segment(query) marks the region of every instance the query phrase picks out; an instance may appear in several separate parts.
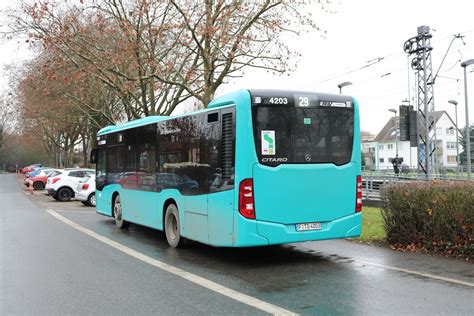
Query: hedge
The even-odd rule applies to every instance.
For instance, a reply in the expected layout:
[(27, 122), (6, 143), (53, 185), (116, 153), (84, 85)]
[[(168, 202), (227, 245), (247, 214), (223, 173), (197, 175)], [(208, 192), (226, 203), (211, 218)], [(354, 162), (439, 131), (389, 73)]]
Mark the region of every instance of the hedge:
[(469, 260), (474, 258), (474, 239), (473, 235), (474, 219), (474, 181), (433, 181), (429, 182), (414, 182), (390, 184), (383, 187), (381, 193), (383, 206), (382, 213), (387, 236), (387, 241), (396, 247), (414, 250), (422, 249), (429, 252), (465, 258)]

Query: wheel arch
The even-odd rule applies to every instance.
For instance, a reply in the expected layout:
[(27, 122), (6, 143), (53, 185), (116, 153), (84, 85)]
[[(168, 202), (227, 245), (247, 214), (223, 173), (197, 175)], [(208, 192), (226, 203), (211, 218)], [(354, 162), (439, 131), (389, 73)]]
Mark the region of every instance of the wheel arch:
[(92, 196), (96, 194), (95, 191), (92, 191), (87, 197), (87, 201), (89, 201)]
[(57, 194), (60, 190), (67, 188), (65, 189), (67, 189), (71, 191), (72, 192), (72, 196), (70, 197), (74, 198), (75, 196), (75, 192), (71, 187), (67, 185), (62, 185), (64, 186), (59, 187), (56, 192), (56, 196)]
[(119, 192), (118, 191), (114, 191), (112, 195), (110, 210), (112, 218), (114, 216), (113, 209), (115, 202), (116, 197), (119, 196)]
[(92, 195), (95, 195), (95, 191), (91, 192), (88, 196), (89, 199)]
[(165, 226), (164, 227), (166, 211), (167, 207), (171, 204), (174, 204), (178, 210), (178, 214), (179, 213), (179, 209), (178, 204), (174, 198), (167, 198), (163, 204), (162, 215), (162, 229), (164, 232)]

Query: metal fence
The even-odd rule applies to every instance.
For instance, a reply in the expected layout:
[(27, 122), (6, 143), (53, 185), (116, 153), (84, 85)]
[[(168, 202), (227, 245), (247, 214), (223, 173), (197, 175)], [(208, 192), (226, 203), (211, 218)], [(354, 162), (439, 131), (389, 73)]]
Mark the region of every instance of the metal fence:
[(436, 174), (428, 178), (423, 174), (418, 174), (414, 173), (410, 174), (402, 174), (398, 175), (387, 173), (363, 172), (362, 174), (363, 200), (379, 201), (381, 200), (380, 189), (385, 185), (393, 183), (401, 183), (405, 182), (408, 183), (414, 181), (429, 181), (433, 180), (446, 181), (467, 181), (467, 177), (464, 177), (453, 175), (448, 176), (444, 174)]

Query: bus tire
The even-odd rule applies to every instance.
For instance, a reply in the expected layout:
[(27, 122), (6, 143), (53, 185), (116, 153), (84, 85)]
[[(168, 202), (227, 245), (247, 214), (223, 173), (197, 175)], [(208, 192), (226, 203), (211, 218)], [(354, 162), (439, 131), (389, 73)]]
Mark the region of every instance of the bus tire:
[(123, 220), (122, 215), (123, 215), (122, 210), (121, 200), (119, 195), (117, 195), (114, 200), (113, 209), (113, 215), (117, 227), (123, 229), (127, 228), (129, 226), (129, 222)]
[(169, 204), (166, 210), (164, 224), (164, 228), (167, 241), (170, 247), (177, 248), (182, 247), (184, 243), (184, 238), (180, 234), (180, 228), (179, 213), (177, 208), (175, 204)]

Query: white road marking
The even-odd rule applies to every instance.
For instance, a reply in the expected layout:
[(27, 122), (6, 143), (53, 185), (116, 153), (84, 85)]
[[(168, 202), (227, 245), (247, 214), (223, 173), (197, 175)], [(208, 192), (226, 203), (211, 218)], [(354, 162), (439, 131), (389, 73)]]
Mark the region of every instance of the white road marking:
[(68, 219), (52, 210), (47, 210), (47, 212), (61, 221), (75, 229), (124, 253), (137, 259), (187, 280), (193, 283), (242, 303), (274, 315), (298, 315), (298, 314), (277, 306), (258, 299), (237, 291), (231, 289), (207, 279), (170, 265), (150, 257), (133, 249), (94, 232)]
[(439, 276), (427, 273), (419, 272), (412, 270), (397, 267), (384, 265), (382, 264), (354, 259), (354, 262), (357, 262), (362, 264), (374, 266), (390, 270), (401, 272), (433, 279), (447, 282), (452, 283), (463, 285), (471, 287), (474, 287), (474, 283), (472, 283), (465, 281), (455, 279), (446, 277)]
[(68, 213), (81, 213), (96, 214), (96, 212), (94, 211), (75, 210), (55, 210), (55, 212)]

